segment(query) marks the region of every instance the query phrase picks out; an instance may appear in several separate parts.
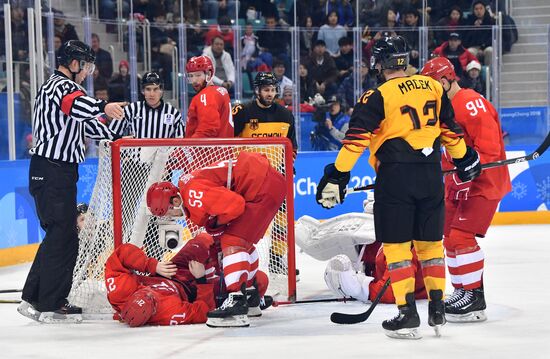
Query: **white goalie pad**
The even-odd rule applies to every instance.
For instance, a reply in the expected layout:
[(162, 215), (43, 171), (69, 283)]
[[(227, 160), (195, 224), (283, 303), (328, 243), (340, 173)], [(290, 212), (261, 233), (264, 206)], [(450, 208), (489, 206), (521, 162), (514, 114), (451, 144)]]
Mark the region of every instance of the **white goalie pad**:
[(324, 275), (324, 279), (327, 286), (332, 292), (338, 296), (348, 297), (347, 298), (351, 297), (364, 302), (369, 302), (369, 284), (375, 278), (367, 276), (361, 271), (356, 271), (350, 259), (344, 255), (337, 255), (328, 262)]
[(339, 254), (344, 254), (354, 262), (358, 260), (359, 252), (356, 250), (356, 246), (367, 244), (375, 243), (374, 219), (372, 214), (362, 213), (347, 213), (321, 222), (309, 216), (303, 216), (298, 219), (295, 225), (295, 237), (296, 243), (302, 251), (316, 259), (324, 261), (329, 259)]

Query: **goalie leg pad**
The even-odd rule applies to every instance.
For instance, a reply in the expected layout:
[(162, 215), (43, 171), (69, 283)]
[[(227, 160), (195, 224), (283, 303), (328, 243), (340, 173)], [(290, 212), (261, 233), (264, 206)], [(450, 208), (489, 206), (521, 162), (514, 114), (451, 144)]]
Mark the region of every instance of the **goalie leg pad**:
[(328, 262), (324, 278), (329, 289), (336, 294), (346, 297), (352, 297), (364, 302), (369, 302), (369, 284), (374, 278), (366, 276), (364, 273), (357, 272), (353, 269), (353, 265), (350, 259), (344, 255), (339, 255), (334, 257)]

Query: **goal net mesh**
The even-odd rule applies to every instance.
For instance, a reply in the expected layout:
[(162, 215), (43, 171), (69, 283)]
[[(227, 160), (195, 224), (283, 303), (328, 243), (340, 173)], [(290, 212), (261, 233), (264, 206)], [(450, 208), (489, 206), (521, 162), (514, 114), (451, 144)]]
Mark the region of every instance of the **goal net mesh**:
[[(154, 182), (169, 181), (176, 185), (181, 176), (223, 160), (235, 159), (242, 150), (264, 154), (270, 160), (271, 166), (284, 175), (292, 188), (292, 167), (288, 168), (291, 148), (281, 140), (264, 140), (256, 144), (254, 140), (193, 141), (181, 140), (123, 140), (121, 145), (114, 146), (108, 141), (101, 142), (99, 146), (98, 172), (84, 227), (79, 234), (79, 249), (69, 300), (72, 304), (82, 307), (86, 314), (107, 314), (112, 312), (107, 296), (104, 278), (105, 262), (118, 243), (131, 243), (142, 249), (147, 256), (162, 260), (169, 260), (192, 238), (204, 230), (185, 218), (162, 218), (151, 215), (146, 204), (146, 191)], [(256, 246), (260, 256), (260, 269), (270, 277), (269, 294), (293, 299), (295, 289), (295, 273), (289, 276), (289, 259), (294, 257), (293, 222), (289, 217), (293, 211), (289, 211), (292, 201), (292, 191), (290, 191), (264, 236)], [(179, 239), (177, 247), (172, 248), (174, 243), (164, 243), (158, 231), (166, 224), (179, 226)]]

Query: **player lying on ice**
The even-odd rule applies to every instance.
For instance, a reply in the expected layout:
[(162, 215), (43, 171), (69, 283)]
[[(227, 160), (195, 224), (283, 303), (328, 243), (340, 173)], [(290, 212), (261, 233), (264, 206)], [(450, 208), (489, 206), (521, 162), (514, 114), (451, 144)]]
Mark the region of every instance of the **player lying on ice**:
[[(308, 216), (303, 216), (295, 223), (295, 237), (297, 245), (307, 254), (318, 260), (329, 260), (324, 275), (325, 282), (330, 290), (337, 295), (366, 302), (372, 301), (378, 294), (389, 277), (386, 260), (380, 243), (375, 241), (373, 210), (374, 201), (369, 199), (364, 202), (364, 213), (351, 213), (337, 216), (322, 222)], [(422, 270), (415, 251), (413, 247), (412, 251), (413, 255), (412, 265), (414, 269), (416, 280), (415, 299), (428, 299), (424, 284)], [(381, 298), (381, 303), (395, 303), (393, 291), (390, 285)]]
[(208, 313), (207, 325), (211, 327), (241, 327), (250, 326), (248, 317), (250, 301), (247, 301), (246, 288), (255, 285), (260, 296), (264, 295), (268, 285), (268, 276), (259, 269), (259, 257), (255, 247), (266, 231), (285, 197), (286, 189), (283, 176), (270, 166), (268, 159), (260, 154), (242, 151), (233, 162), (221, 161), (181, 177), (178, 183), (179, 189), (169, 182), (154, 183), (149, 189), (147, 195), (147, 204), (152, 213), (157, 216), (181, 216), (184, 212), (188, 220), (201, 227), (214, 236), (221, 249), (223, 277), (228, 296), (226, 300), (217, 308)]
[[(205, 233), (201, 233), (178, 252), (180, 267), (171, 262), (160, 262), (154, 258), (148, 258), (141, 249), (132, 244), (126, 243), (119, 246), (107, 260), (105, 271), (105, 282), (108, 293), (107, 298), (116, 312), (115, 318), (121, 320), (133, 328), (147, 324), (154, 325), (177, 325), (182, 324), (205, 323), (207, 313), (215, 307), (213, 283), (208, 283), (205, 276), (205, 268), (204, 264), (209, 256), (209, 249), (213, 242), (212, 237)], [(134, 272), (151, 273), (151, 276), (139, 275)], [(194, 258), (201, 261), (191, 260), (183, 261), (182, 259)]]

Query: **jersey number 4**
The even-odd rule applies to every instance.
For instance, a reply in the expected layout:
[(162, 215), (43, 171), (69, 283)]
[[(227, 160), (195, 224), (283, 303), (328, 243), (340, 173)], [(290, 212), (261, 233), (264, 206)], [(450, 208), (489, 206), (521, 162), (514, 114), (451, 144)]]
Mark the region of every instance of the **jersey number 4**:
[(426, 126), (433, 126), (437, 124), (438, 118), (436, 110), (437, 106), (437, 102), (433, 100), (428, 100), (423, 107), (423, 117), (421, 119), (416, 108), (408, 105), (405, 105), (400, 108), (402, 115), (409, 115), (410, 118), (413, 124), (413, 129), (420, 129), (422, 126), (422, 120), (426, 123)]

